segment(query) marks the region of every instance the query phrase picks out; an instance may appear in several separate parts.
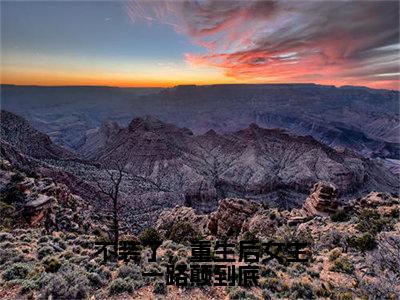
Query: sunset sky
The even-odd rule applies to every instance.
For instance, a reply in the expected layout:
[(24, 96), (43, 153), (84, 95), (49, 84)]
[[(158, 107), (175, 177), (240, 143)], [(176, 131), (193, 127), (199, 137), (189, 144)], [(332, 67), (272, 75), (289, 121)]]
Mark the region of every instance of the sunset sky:
[(36, 85), (96, 85), (119, 86), (172, 86), (181, 84), (311, 82), (334, 85), (362, 85), (379, 88), (399, 89), (399, 1), (393, 1), (263, 1), (259, 2), (243, 1), (150, 2), (122, 1), (44, 1), (1, 1), (1, 83)]

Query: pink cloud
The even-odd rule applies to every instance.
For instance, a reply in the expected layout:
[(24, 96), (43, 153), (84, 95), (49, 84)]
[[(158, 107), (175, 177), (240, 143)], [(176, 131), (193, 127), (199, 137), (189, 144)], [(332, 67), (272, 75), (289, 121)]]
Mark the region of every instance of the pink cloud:
[(186, 53), (185, 57), (188, 63), (195, 65), (204, 65), (222, 69), (227, 76), (246, 81), (281, 82), (312, 82), (334, 84), (355, 84), (399, 89), (399, 1), (355, 1), (351, 2), (335, 1), (331, 2), (308, 1), (303, 2), (295, 1), (188, 1), (184, 2), (135, 2), (127, 5), (128, 14), (132, 20), (144, 19), (151, 22), (156, 21), (173, 26), (177, 32), (188, 35), (195, 43), (205, 48), (206, 54)]

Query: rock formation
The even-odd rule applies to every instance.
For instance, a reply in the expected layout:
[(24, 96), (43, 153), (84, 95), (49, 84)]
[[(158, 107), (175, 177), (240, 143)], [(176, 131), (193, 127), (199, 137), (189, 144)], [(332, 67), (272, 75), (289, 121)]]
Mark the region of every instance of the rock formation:
[(330, 213), (334, 213), (338, 206), (337, 197), (337, 188), (333, 184), (325, 182), (317, 182), (314, 186), (309, 197), (308, 197), (303, 205), (303, 208), (306, 213), (311, 216), (318, 215), (322, 215), (326, 216)]
[(209, 233), (207, 228), (208, 220), (208, 216), (204, 215), (200, 215), (196, 213), (196, 212), (193, 208), (185, 207), (176, 207), (172, 209), (168, 210), (161, 213), (156, 223), (155, 222), (155, 226), (164, 236), (175, 224), (182, 223), (188, 223), (199, 232), (203, 234)]
[(282, 214), (275, 209), (268, 209), (267, 207), (255, 202), (242, 199), (236, 199), (228, 198), (220, 201), (217, 210), (209, 214), (201, 214), (192, 208), (181, 206), (174, 207), (161, 213), (155, 224), (156, 228), (163, 234), (167, 233), (175, 224), (182, 223), (187, 223), (198, 232), (206, 236), (211, 235), (221, 238), (228, 237), (236, 237), (247, 232), (258, 232), (266, 235), (271, 234), (275, 231), (277, 227), (282, 226), (286, 222)]
[(241, 232), (243, 224), (246, 220), (253, 216), (256, 212), (262, 208), (262, 206), (256, 202), (239, 199), (224, 199), (219, 202), (218, 210), (210, 215), (210, 219), (208, 224), (208, 228), (211, 233), (212, 234), (219, 237), (224, 237), (237, 236)]
[(291, 215), (288, 221), (288, 225), (295, 225), (299, 223), (303, 222), (315, 216), (327, 216), (330, 214), (335, 212), (338, 207), (337, 194), (337, 188), (333, 184), (326, 182), (320, 182), (322, 181), (316, 183), (312, 189), (311, 188), (310, 194), (305, 201), (301, 209), (294, 209), (291, 213)]

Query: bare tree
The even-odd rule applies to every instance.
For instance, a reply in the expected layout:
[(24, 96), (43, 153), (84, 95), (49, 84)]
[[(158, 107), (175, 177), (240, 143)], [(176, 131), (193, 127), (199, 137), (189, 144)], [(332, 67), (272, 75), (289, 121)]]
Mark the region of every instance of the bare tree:
[(106, 209), (107, 212), (111, 212), (112, 216), (112, 228), (111, 228), (113, 239), (115, 249), (118, 247), (119, 237), (119, 231), (120, 227), (119, 223), (120, 217), (120, 213), (122, 208), (122, 204), (120, 202), (120, 187), (124, 174), (126, 163), (123, 161), (119, 161), (108, 164), (103, 167), (109, 178), (109, 184), (107, 185), (102, 184), (98, 179), (92, 176), (92, 180), (96, 183), (97, 187), (101, 193), (105, 195), (109, 199), (111, 203), (111, 209)]

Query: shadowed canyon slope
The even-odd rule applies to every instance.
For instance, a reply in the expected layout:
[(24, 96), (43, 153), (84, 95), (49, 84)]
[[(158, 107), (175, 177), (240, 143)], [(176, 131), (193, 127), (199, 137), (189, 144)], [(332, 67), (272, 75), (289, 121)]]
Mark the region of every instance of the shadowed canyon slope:
[(6, 111), (2, 110), (0, 112), (0, 119), (1, 125), (0, 129), (1, 139), (16, 147), (18, 149), (24, 154), (39, 159), (70, 159), (77, 158), (76, 156), (63, 148), (53, 143), (49, 137), (33, 128), (26, 120), (16, 115)]
[(149, 181), (160, 191), (183, 193), (187, 205), (193, 206), (207, 212), (215, 208), (219, 199), (232, 196), (275, 202), (290, 206), (303, 200), (297, 193), (307, 193), (310, 187), (319, 180), (331, 182), (337, 186), (342, 195), (374, 190), (396, 191), (398, 186), (395, 176), (379, 163), (348, 150), (335, 150), (315, 140), (310, 136), (298, 136), (279, 129), (264, 129), (253, 123), (248, 128), (232, 133), (219, 134), (212, 130), (202, 135), (194, 135), (190, 130), (165, 123), (151, 117), (135, 118), (127, 127), (123, 128), (114, 123), (106, 123), (98, 130), (91, 133), (77, 151), (87, 159), (110, 165), (116, 162), (126, 162), (126, 171)]

